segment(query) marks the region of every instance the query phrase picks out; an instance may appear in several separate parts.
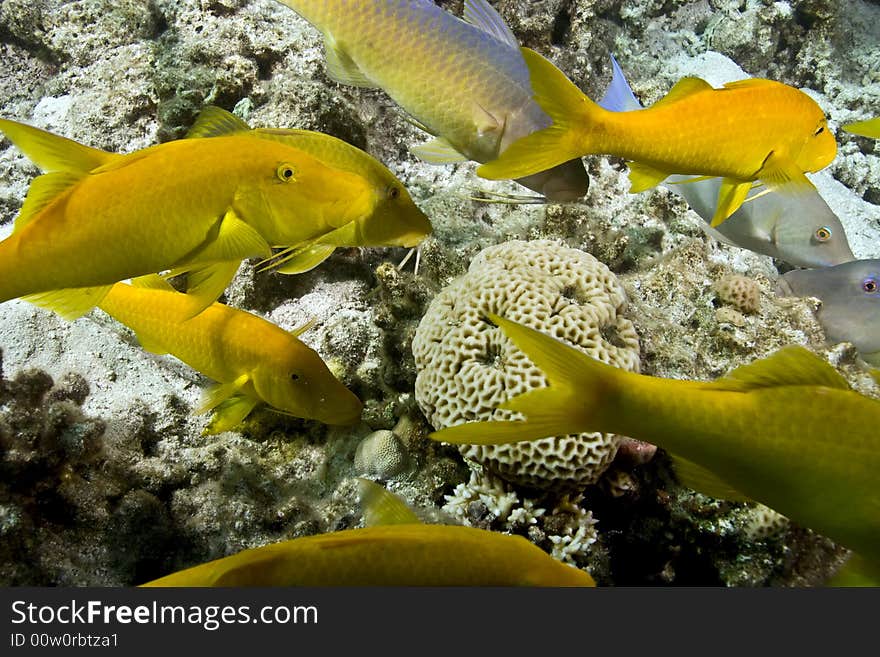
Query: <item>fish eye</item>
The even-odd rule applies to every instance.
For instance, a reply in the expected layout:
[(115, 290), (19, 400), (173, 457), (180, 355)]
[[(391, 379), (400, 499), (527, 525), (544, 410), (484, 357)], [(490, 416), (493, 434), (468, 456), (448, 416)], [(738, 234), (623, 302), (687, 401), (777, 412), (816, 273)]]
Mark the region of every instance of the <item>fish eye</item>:
[(814, 235), (817, 241), (822, 242), (826, 242), (832, 237), (833, 233), (831, 228), (827, 226), (822, 226), (815, 230)]
[(295, 182), (295, 169), (291, 164), (287, 163), (283, 163), (277, 168), (276, 173), (277, 177), (283, 182)]
[(386, 192), (388, 199), (393, 200), (399, 198), (400, 194), (400, 189), (396, 186), (393, 185), (388, 187)]
[(294, 372), (289, 375), (290, 380), (295, 382), (299, 380), (300, 379), (300, 375), (298, 373)]
[(864, 292), (869, 294), (873, 294), (877, 293), (880, 286), (876, 278), (872, 277), (866, 277), (862, 282), (862, 288)]
[(817, 136), (823, 133), (824, 131), (824, 126), (820, 126), (816, 131), (813, 136)]

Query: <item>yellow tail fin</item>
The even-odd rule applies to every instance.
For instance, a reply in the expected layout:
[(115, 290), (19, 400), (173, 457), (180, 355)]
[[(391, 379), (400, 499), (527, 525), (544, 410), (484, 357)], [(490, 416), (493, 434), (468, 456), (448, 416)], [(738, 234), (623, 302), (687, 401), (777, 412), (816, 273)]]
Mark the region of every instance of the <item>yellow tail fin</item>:
[(524, 393), (505, 402), (498, 408), (520, 412), (526, 416), (526, 421), (477, 422), (454, 426), (431, 434), (431, 439), (456, 444), (503, 444), (583, 432), (607, 430), (604, 409), (610, 381), (619, 375), (620, 371), (585, 354), (545, 334), (512, 321), (490, 314), (489, 318), (516, 344), (543, 373), (549, 382), (549, 386)]
[(595, 121), (598, 114), (604, 111), (586, 96), (555, 66), (539, 54), (527, 48), (522, 48), (523, 56), (529, 69), (535, 100), (554, 122), (550, 127), (540, 130), (514, 142), (495, 160), (478, 167), (477, 174), (486, 179), (517, 179), (546, 170), (589, 153), (589, 146), (577, 138), (578, 125)]

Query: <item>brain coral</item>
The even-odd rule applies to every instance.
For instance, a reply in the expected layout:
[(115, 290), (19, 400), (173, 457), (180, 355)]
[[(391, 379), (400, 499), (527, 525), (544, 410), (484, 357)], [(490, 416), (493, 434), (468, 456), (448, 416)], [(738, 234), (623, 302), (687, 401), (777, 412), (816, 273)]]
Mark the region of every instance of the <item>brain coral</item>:
[[(412, 345), (417, 371), (415, 394), (421, 409), (437, 430), (469, 421), (513, 418), (514, 414), (494, 407), (513, 396), (547, 384), (542, 372), (485, 316), (487, 312), (498, 314), (554, 336), (603, 361), (636, 372), (639, 366), (639, 339), (631, 322), (621, 315), (626, 303), (625, 293), (613, 273), (593, 256), (551, 240), (513, 241), (485, 249), (474, 258), (467, 273), (451, 283), (434, 298), (417, 329)], [(615, 456), (620, 438), (612, 435), (585, 433), (507, 445), (461, 447), (462, 454), (511, 482), (543, 489), (572, 489), (595, 482)]]

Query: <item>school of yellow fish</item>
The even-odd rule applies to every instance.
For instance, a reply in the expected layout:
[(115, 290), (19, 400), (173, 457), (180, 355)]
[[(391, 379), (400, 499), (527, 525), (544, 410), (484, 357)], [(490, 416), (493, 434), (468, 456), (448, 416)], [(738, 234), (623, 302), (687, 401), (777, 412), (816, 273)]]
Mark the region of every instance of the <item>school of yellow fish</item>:
[[(11, 235), (0, 243), (0, 302), (20, 297), (72, 320), (97, 307), (131, 329), (145, 350), (174, 356), (215, 381), (194, 413), (214, 412), (205, 433), (235, 429), (257, 406), (329, 424), (353, 425), (361, 418), (362, 403), (298, 337), (309, 324), (289, 333), (260, 317), (217, 302), (245, 259), (260, 258), (260, 267), (294, 275), (318, 266), (338, 247), (416, 246), (432, 231), (430, 222), (395, 175), (370, 155), (328, 134), (285, 128), (252, 128), (226, 110), (207, 106), (185, 138), (123, 155), (99, 150), (15, 121), (0, 118), (1, 132), (44, 172), (32, 181)], [(519, 47), (513, 34), (486, 0), (466, 0), (462, 20), (427, 0), (408, 3), (278, 0), (311, 23), (323, 35), (328, 74), (340, 83), (382, 88), (434, 138), (413, 151), (433, 164), (475, 160), (482, 178), (516, 180), (551, 201), (573, 201), (586, 195), (589, 179), (580, 157), (596, 153), (625, 158), (634, 194), (668, 179), (702, 192), (685, 196), (714, 228), (730, 221), (729, 240), (809, 266), (845, 266), (853, 259), (839, 223), (806, 176), (831, 164), (838, 149), (822, 108), (804, 92), (777, 81), (753, 79), (713, 87), (699, 78), (683, 78), (658, 102), (642, 110), (617, 71), (606, 99), (594, 103), (541, 54)], [(872, 580), (880, 570), (880, 433), (880, 403), (852, 391), (833, 367), (801, 347), (790, 347), (712, 382), (665, 380), (615, 369), (532, 329), (498, 316), (489, 317), (544, 373), (550, 385), (509, 400), (499, 407), (523, 414), (523, 421), (467, 423), (431, 435), (448, 443), (496, 444), (587, 431), (615, 432), (657, 444), (676, 457), (682, 482), (706, 486), (688, 477), (689, 465), (709, 471), (719, 490), (735, 490), (854, 550), (859, 573)], [(360, 482), (367, 526), (260, 547), (163, 577), (148, 586), (384, 585), (595, 585), (588, 573), (553, 559), (523, 538), (465, 527), (422, 524), (403, 504), (369, 482)], [(880, 297), (863, 282), (878, 275), (875, 261), (853, 269), (863, 314), (834, 326), (864, 326), (859, 317), (877, 317)], [(880, 138), (880, 117), (843, 127), (852, 134)], [(787, 244), (758, 237), (765, 213), (773, 216), (773, 238), (789, 236)], [(393, 59), (376, 49), (390, 34), (402, 53)], [(799, 208), (808, 220), (805, 231), (792, 224), (790, 208)], [(871, 355), (877, 347), (873, 333), (860, 338)], [(168, 279), (185, 276), (185, 289), (178, 292)], [(819, 269), (811, 291), (830, 279)], [(433, 76), (424, 74), (425, 62), (436, 62)], [(848, 340), (854, 328), (834, 336)]]

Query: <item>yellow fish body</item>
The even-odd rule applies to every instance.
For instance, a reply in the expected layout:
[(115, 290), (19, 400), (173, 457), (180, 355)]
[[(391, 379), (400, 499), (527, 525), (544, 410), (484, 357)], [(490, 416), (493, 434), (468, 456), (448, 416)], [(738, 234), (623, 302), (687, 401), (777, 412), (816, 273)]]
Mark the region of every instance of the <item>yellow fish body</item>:
[(196, 414), (215, 409), (215, 416), (205, 433), (217, 433), (231, 429), (238, 424), (261, 402), (290, 415), (338, 425), (355, 424), (361, 416), (362, 405), (359, 399), (334, 377), (320, 357), (297, 338), (298, 330), (291, 333), (253, 314), (218, 303), (213, 304), (194, 316), (193, 308), (201, 303), (197, 298), (174, 291), (161, 277), (153, 275), (134, 280), (135, 286), (116, 283), (101, 301), (99, 307), (120, 322), (133, 330), (144, 349), (156, 353), (169, 353), (218, 383), (207, 395)]
[[(528, 72), (514, 37), (495, 10), (484, 0), (466, 0), (463, 20), (439, 8), (432, 0), (380, 1), (364, 2), (356, 0), (279, 0), (321, 31), (324, 37), (328, 72), (336, 81), (361, 87), (380, 87), (437, 139), (411, 150), (429, 162), (446, 163), (469, 159), (482, 163), (493, 159), (518, 138), (550, 125), (550, 119), (533, 100)], [(518, 181), (552, 200), (573, 200), (585, 196), (589, 180), (581, 161), (576, 159)]]
[(365, 506), (366, 523), (385, 523), (367, 527), (304, 537), (247, 550), (175, 573), (144, 584), (149, 587), (218, 586), (596, 586), (592, 577), (584, 571), (556, 560), (524, 538), (471, 527), (421, 524), (416, 516), (400, 500), (372, 482), (360, 479), (362, 502)]
[(853, 134), (869, 137), (877, 139), (880, 138), (880, 117), (879, 117), (842, 126), (842, 129)]
[(182, 270), (204, 267), (202, 300), (204, 306), (216, 299), (231, 279), (242, 259), (254, 256), (271, 257), (271, 247), (309, 245), (320, 239), (346, 246), (377, 246), (375, 242), (358, 242), (376, 233), (387, 246), (415, 246), (430, 230), (430, 224), (398, 183), (393, 192), (384, 190), (399, 205), (399, 211), (375, 213), (375, 187), (362, 175), (330, 166), (275, 131), (244, 130), (233, 116), (229, 132), (208, 138), (192, 138), (157, 145), (126, 155), (107, 153), (20, 123), (0, 119), (0, 129), (46, 173), (33, 180), (11, 236), (0, 243), (0, 301), (61, 289), (92, 288), (89, 295), (77, 294), (83, 306), (68, 305), (68, 317), (87, 312), (116, 282), (130, 277), (172, 269)]
[(550, 382), (549, 386), (512, 398), (500, 407), (524, 413), (526, 421), (466, 423), (437, 432), (431, 438), (452, 443), (498, 444), (587, 431), (616, 433), (647, 441), (714, 473), (725, 487), (771, 507), (804, 526), (812, 528), (880, 565), (880, 487), (876, 486), (880, 463), (880, 402), (854, 392), (831, 366), (802, 347), (787, 347), (768, 358), (740, 368), (714, 382), (678, 381), (631, 373), (603, 364), (555, 339), (511, 321), (491, 317), (542, 371)]
[(494, 179), (515, 178), (585, 154), (606, 154), (622, 157), (630, 162), (631, 191), (638, 192), (658, 184), (673, 174), (723, 178), (712, 226), (718, 225), (743, 203), (754, 181), (760, 180), (772, 188), (794, 193), (814, 189), (804, 173), (816, 171), (831, 163), (836, 153), (836, 143), (821, 109), (807, 94), (785, 84), (756, 78), (729, 83), (718, 90), (699, 78), (683, 78), (662, 100), (643, 110), (616, 112), (605, 110), (585, 96), (563, 73), (536, 52), (523, 48), (538, 102), (552, 118), (554, 125), (517, 141), (496, 160), (478, 167), (477, 175)]

